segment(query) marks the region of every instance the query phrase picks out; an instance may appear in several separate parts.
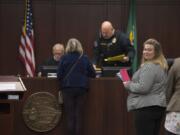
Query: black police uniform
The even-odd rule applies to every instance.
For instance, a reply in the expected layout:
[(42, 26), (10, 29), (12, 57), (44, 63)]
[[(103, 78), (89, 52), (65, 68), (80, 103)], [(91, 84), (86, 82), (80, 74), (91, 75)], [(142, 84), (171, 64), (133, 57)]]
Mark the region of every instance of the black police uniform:
[[(98, 66), (98, 67), (111, 66), (130, 66), (135, 53), (135, 49), (134, 48), (131, 44), (130, 41), (125, 34), (119, 31), (115, 31), (112, 37), (108, 39), (104, 39), (100, 33), (100, 35), (98, 39), (95, 42), (93, 52), (94, 50), (94, 56), (93, 60), (94, 64)], [(118, 61), (108, 62), (110, 61), (104, 61), (106, 58), (115, 56), (123, 54), (129, 57), (130, 59), (130, 61), (125, 63)]]

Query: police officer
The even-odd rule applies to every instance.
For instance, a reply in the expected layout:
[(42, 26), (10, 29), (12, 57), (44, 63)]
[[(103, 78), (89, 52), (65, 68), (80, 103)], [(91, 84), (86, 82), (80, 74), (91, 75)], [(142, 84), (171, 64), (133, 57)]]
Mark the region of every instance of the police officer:
[[(114, 29), (111, 22), (107, 21), (104, 21), (101, 26), (101, 29), (100, 34), (98, 38), (95, 42), (93, 50), (94, 52), (94, 56), (93, 60), (94, 64), (96, 67), (111, 66), (130, 66), (134, 55), (135, 54), (135, 50), (133, 46), (131, 45), (130, 41), (127, 36), (123, 33), (119, 31)], [(115, 56), (121, 55), (124, 54), (123, 58), (121, 60), (113, 61), (105, 61), (107, 58)]]

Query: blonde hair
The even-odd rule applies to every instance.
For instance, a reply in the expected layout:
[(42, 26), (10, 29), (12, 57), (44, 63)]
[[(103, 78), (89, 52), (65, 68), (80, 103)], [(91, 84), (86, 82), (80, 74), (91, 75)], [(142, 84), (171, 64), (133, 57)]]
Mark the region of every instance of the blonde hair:
[(83, 54), (83, 49), (81, 44), (80, 41), (75, 38), (72, 38), (68, 40), (67, 45), (65, 51), (66, 53), (77, 52), (80, 54)]
[(161, 45), (160, 44), (157, 40), (153, 39), (149, 39), (145, 41), (143, 45), (144, 46), (147, 44), (152, 45), (154, 47), (154, 51), (155, 55), (153, 59), (149, 60), (144, 59), (144, 57), (142, 57), (141, 64), (142, 66), (144, 63), (151, 62), (157, 64), (159, 64), (161, 67), (162, 68), (166, 70), (168, 69), (168, 65), (166, 60), (163, 54)]

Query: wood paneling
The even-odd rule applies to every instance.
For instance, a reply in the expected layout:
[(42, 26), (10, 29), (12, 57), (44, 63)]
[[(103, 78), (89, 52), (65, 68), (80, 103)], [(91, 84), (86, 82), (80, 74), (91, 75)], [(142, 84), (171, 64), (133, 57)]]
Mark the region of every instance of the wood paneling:
[[(127, 92), (124, 88), (122, 83), (119, 79), (115, 78), (106, 78), (90, 79), (90, 88), (88, 92), (86, 105), (85, 109), (84, 120), (84, 126), (83, 130), (85, 135), (135, 135), (134, 129), (133, 122), (132, 112), (127, 112), (126, 104)], [(48, 92), (52, 94), (57, 98), (59, 88), (59, 84), (57, 79), (53, 78), (22, 78), (23, 81), (27, 90), (24, 94), (23, 98), (19, 100), (10, 100), (0, 99), (0, 127), (1, 135), (56, 135), (60, 134), (61, 135), (65, 135), (65, 122), (64, 111), (61, 119), (57, 125), (53, 130), (46, 132), (36, 132), (27, 127), (24, 121), (22, 111), (23, 113), (23, 107), (27, 101), (27, 98), (33, 94), (39, 92)], [(160, 135), (164, 135), (164, 128), (162, 128)], [(6, 106), (4, 112), (2, 106)], [(6, 110), (9, 108), (9, 111)]]
[(180, 14), (178, 14), (180, 5), (180, 1), (173, 1), (169, 1), (165, 0), (167, 1), (147, 1), (147, 4), (145, 1), (141, 1), (138, 3), (137, 10), (138, 37), (139, 45), (139, 50), (141, 50), (143, 42), (147, 39), (150, 38), (155, 38), (161, 42), (159, 43), (161, 43), (166, 57), (179, 57), (180, 46), (179, 48), (178, 46), (178, 40), (180, 32), (180, 25), (178, 25), (180, 22)]
[[(101, 22), (108, 19), (112, 22), (115, 28), (125, 31), (127, 26), (129, 9), (129, 0), (33, 0), (34, 27), (35, 33), (35, 46), (36, 64), (37, 66), (45, 60), (51, 53), (51, 48), (55, 42), (60, 42), (66, 44), (67, 40), (72, 37), (78, 38), (83, 44), (85, 52), (92, 58), (92, 47), (99, 30)], [(164, 53), (167, 57), (179, 57), (180, 48), (178, 44), (180, 32), (180, 12), (180, 0), (137, 0), (137, 23), (138, 45), (138, 54), (140, 59), (142, 46), (143, 42), (148, 38), (155, 38), (159, 40), (163, 47)], [(23, 75), (24, 69), (18, 58), (18, 44), (20, 43), (21, 27), (23, 25), (24, 13), (24, 0), (0, 0), (0, 19), (1, 17), (0, 26), (0, 74), (4, 75), (19, 74)]]
[[(84, 135), (134, 135), (133, 120), (131, 114), (126, 111), (126, 100), (127, 94), (120, 80), (116, 78), (101, 78), (97, 79), (91, 79), (89, 92), (87, 96), (87, 103), (85, 108), (84, 121)], [(11, 108), (9, 113), (2, 114), (0, 110), (0, 123), (1, 135), (55, 135), (59, 134), (61, 135), (65, 135), (65, 119), (63, 116), (58, 124), (53, 130), (46, 132), (39, 133), (32, 130), (27, 127), (23, 119), (23, 115), (22, 113), (24, 104), (27, 102), (27, 98), (32, 94), (39, 92), (49, 92), (57, 97), (59, 88), (57, 79), (51, 78), (23, 78), (23, 81), (27, 89), (22, 99), (18, 101), (16, 100), (5, 100), (0, 99), (0, 104), (5, 103), (9, 104), (13, 108)], [(64, 111), (62, 115), (64, 116)]]

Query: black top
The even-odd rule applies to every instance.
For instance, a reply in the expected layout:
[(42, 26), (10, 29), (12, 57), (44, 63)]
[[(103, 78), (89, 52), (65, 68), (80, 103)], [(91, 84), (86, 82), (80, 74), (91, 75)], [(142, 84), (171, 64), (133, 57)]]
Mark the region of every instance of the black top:
[[(64, 55), (60, 60), (60, 62), (58, 66), (58, 69), (57, 74), (58, 78), (61, 83), (61, 87), (62, 89), (73, 88), (80, 88), (87, 89), (89, 86), (89, 77), (90, 77), (94, 78), (96, 75), (95, 71), (92, 65), (92, 64), (86, 55), (83, 54), (80, 59), (78, 59), (80, 55), (79, 53), (73, 52), (74, 53), (69, 53)], [(71, 70), (72, 67), (74, 63), (76, 63), (73, 69)]]
[(54, 60), (54, 58), (52, 57), (48, 58), (43, 64), (43, 65), (56, 66), (59, 64), (59, 61)]
[(47, 73), (56, 73), (57, 71), (57, 67), (59, 63), (59, 61), (54, 60), (53, 56), (49, 58), (42, 63), (38, 68), (38, 72), (41, 72), (42, 76), (47, 76)]
[[(95, 42), (94, 47), (94, 61), (93, 59), (94, 64), (95, 64), (100, 67), (107, 66), (130, 66), (135, 53), (135, 49), (134, 48), (131, 44), (129, 39), (128, 39), (126, 35), (119, 31), (115, 31), (112, 37), (108, 39), (104, 39), (101, 34)], [(127, 55), (130, 59), (130, 61), (125, 63), (119, 62), (120, 61), (110, 62), (104, 61), (105, 57), (106, 58), (115, 56), (123, 54)]]

